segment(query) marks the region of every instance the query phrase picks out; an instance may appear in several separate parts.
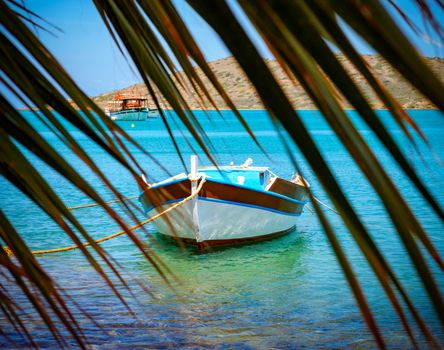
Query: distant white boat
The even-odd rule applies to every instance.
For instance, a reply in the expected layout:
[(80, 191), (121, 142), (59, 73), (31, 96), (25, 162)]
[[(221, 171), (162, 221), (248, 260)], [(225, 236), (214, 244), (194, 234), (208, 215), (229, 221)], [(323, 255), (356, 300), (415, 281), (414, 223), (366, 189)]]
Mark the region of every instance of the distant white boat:
[(203, 186), (196, 197), (154, 221), (154, 225), (160, 233), (172, 237), (178, 237), (187, 243), (195, 244), (201, 251), (211, 247), (237, 244), (272, 238), (289, 232), (294, 229), (297, 219), (301, 214), (308, 197), (307, 187), (308, 183), (299, 175), (290, 181), (281, 178), (276, 175), (267, 167), (252, 166), (252, 159), (239, 166), (205, 167), (197, 168), (197, 156), (192, 156), (191, 174), (182, 173), (155, 184), (141, 194), (139, 198), (147, 215), (151, 217), (163, 211), (172, 205), (190, 196), (197, 184), (189, 178), (205, 178)]
[(159, 116), (159, 113), (157, 109), (148, 108), (148, 100), (139, 96), (131, 95), (117, 94), (108, 104), (108, 106), (105, 112), (112, 120), (123, 121), (142, 121), (146, 120), (150, 118), (155, 118)]

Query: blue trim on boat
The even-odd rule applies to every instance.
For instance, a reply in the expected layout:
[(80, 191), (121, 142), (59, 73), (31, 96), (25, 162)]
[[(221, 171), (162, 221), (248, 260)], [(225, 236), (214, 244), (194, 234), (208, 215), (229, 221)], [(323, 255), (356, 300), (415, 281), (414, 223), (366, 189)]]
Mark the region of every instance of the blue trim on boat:
[[(238, 188), (247, 189), (258, 192), (273, 196), (293, 202), (298, 204), (302, 204), (304, 205), (309, 202), (307, 201), (309, 200), (303, 201), (297, 200), (277, 193), (263, 190), (236, 184), (234, 183), (229, 183), (212, 179), (207, 177), (206, 180), (207, 182), (211, 182), (228, 185), (233, 186)], [(177, 183), (178, 182), (184, 181), (188, 179), (186, 176), (185, 178), (173, 180), (172, 181), (159, 184), (152, 187), (150, 188), (158, 188), (166, 186)], [(139, 202), (142, 196), (143, 196), (144, 192), (142, 192), (139, 196)]]
[[(277, 213), (282, 215), (293, 216), (299, 216), (302, 214), (300, 213), (291, 213), (285, 212), (270, 208), (255, 205), (237, 202), (234, 202), (225, 200), (203, 197), (199, 196), (196, 198), (206, 201), (222, 203), (235, 205), (253, 208), (272, 212)], [(171, 204), (182, 201), (182, 200), (186, 198), (179, 198), (181, 199), (176, 199), (163, 202), (159, 205), (159, 206), (167, 204)], [(144, 212), (145, 215), (150, 211), (156, 208), (155, 206), (152, 206)]]
[(244, 203), (230, 201), (204, 197), (197, 197), (200, 199), (206, 201), (224, 203), (253, 208), (273, 212), (284, 215), (293, 216), (299, 216), (302, 214), (284, 212), (274, 209), (256, 205)]

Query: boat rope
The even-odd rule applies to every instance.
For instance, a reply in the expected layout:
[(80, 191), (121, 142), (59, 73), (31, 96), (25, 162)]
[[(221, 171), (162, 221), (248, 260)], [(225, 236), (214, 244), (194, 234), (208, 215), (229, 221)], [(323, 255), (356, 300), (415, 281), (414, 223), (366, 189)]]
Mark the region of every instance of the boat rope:
[(333, 212), (338, 215), (340, 215), (339, 212), (338, 212), (334, 209), (329, 206), (317, 198), (318, 197), (313, 196), (314, 199), (320, 204), (325, 207), (329, 210)]
[(312, 216), (314, 216), (314, 212), (307, 204), (304, 206), (304, 210), (306, 208)]
[[(199, 184), (195, 190), (187, 197), (161, 212), (152, 217), (124, 230), (118, 232), (93, 241), (96, 243), (101, 243), (122, 235), (128, 231), (132, 231), (145, 225), (155, 220), (173, 210), (186, 203), (196, 197), (201, 190), (205, 181), (205, 177), (195, 179), (191, 179), (191, 181), (197, 181), (201, 180)], [(73, 250), (79, 248), (79, 245), (72, 245), (69, 246), (58, 248), (44, 250), (32, 251), (31, 253), (34, 255), (40, 255), (60, 252)], [(3, 247), (4, 251), (9, 255), (13, 255), (12, 250), (8, 247)], [(86, 242), (81, 245), (85, 247), (92, 244), (88, 242)]]
[[(103, 204), (96, 203), (91, 203), (89, 204), (84, 205), (69, 207), (66, 209), (70, 210), (74, 210), (78, 209), (89, 208), (99, 206)], [(109, 204), (117, 202), (121, 202), (131, 200), (138, 198), (138, 196), (132, 196), (134, 197), (129, 197), (121, 199), (117, 199), (106, 202), (104, 204)]]

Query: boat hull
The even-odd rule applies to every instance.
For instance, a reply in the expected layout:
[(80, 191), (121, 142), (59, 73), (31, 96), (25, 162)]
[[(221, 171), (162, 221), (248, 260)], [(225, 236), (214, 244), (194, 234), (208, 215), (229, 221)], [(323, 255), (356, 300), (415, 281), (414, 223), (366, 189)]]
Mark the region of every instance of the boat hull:
[(143, 110), (126, 110), (115, 112), (111, 112), (109, 113), (110, 117), (112, 120), (121, 121), (142, 121), (146, 120), (150, 118), (155, 118), (159, 115), (157, 110), (151, 110), (145, 109)]
[[(229, 184), (220, 183), (207, 180), (198, 196), (155, 220), (154, 224), (160, 233), (172, 237), (178, 237), (203, 249), (214, 246), (229, 245), (267, 239), (289, 232), (295, 227), (297, 218), (301, 214), (305, 201), (286, 198), (274, 193), (267, 193)], [(190, 195), (191, 182), (187, 180), (177, 182), (145, 191), (140, 198), (147, 215), (151, 217), (161, 212)]]

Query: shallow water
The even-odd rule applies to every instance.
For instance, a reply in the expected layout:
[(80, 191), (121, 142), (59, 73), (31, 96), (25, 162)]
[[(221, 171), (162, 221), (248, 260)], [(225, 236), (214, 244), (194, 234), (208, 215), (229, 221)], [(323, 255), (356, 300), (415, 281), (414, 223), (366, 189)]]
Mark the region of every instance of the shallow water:
[[(138, 301), (127, 299), (137, 317), (133, 317), (112, 294), (79, 253), (75, 251), (39, 257), (40, 262), (101, 326), (100, 331), (79, 313), (86, 334), (93, 347), (114, 348), (155, 347), (218, 347), (251, 348), (344, 347), (373, 348), (375, 344), (361, 317), (339, 267), (317, 220), (306, 211), (298, 220), (297, 229), (284, 237), (261, 243), (200, 254), (192, 248), (182, 249), (168, 240), (157, 236), (153, 226), (137, 233), (171, 269), (182, 284), (175, 285), (176, 296), (126, 237), (120, 237), (103, 244), (107, 251), (120, 262), (128, 278), (132, 275), (150, 287), (155, 297), (149, 296), (132, 283)], [(396, 272), (436, 337), (442, 341), (444, 335), (425, 293), (377, 197), (319, 113), (314, 111), (300, 112), (307, 126), (332, 167), (337, 178)], [(219, 164), (240, 163), (252, 156), (256, 165), (269, 165), (273, 171), (283, 177), (290, 177), (293, 171), (291, 163), (264, 111), (243, 111), (244, 115), (267, 152), (268, 157), (260, 152), (230, 112), (223, 112), (224, 119), (211, 112), (209, 120), (203, 112), (196, 112), (214, 146)], [(33, 250), (51, 248), (72, 244), (61, 231), (17, 190), (0, 178), (0, 207), (22, 234)], [(338, 217), (334, 213), (326, 212), (359, 277), (389, 347), (412, 347), (399, 322), (373, 275)], [(348, 113), (405, 196), (440, 252), (444, 254), (444, 227), (408, 182), (368, 128), (353, 111)], [(120, 122), (121, 126), (173, 174), (184, 171), (161, 120), (143, 122)], [(424, 163), (384, 110), (378, 113), (438, 200), (444, 205), (443, 189), (444, 183), (443, 168), (438, 165), (430, 151), (420, 143)], [(74, 136), (89, 152), (124, 195), (131, 196), (137, 194), (137, 188), (131, 177), (84, 136), (71, 127)], [(411, 111), (411, 115), (421, 126), (436, 154), (444, 160), (444, 126), (442, 115), (435, 111)], [(85, 209), (76, 212), (77, 216), (94, 237), (100, 237), (119, 230), (99, 209)], [(63, 200), (71, 206), (90, 202), (31, 155), (30, 159), (41, 167), (46, 179), (54, 186)], [(92, 184), (98, 183), (96, 177), (50, 133), (29, 114), (29, 119), (38, 127), (41, 134), (57, 147)], [(168, 175), (140, 152), (134, 149), (134, 153), (152, 179), (160, 180)], [(42, 347), (56, 347), (55, 342), (40, 322), (34, 321), (32, 327)], [(294, 150), (297, 159), (318, 197), (329, 202), (298, 151)], [(175, 126), (174, 132), (187, 161), (192, 152)], [(26, 346), (0, 318), (0, 326), (17, 341), (16, 347)], [(444, 276), (434, 268), (436, 278), (443, 291)], [(95, 185), (106, 198), (112, 198), (103, 185)], [(0, 347), (13, 346), (10, 342), (0, 338)], [(209, 161), (202, 155), (201, 164), (208, 165)], [(123, 295), (129, 294), (121, 287)]]

